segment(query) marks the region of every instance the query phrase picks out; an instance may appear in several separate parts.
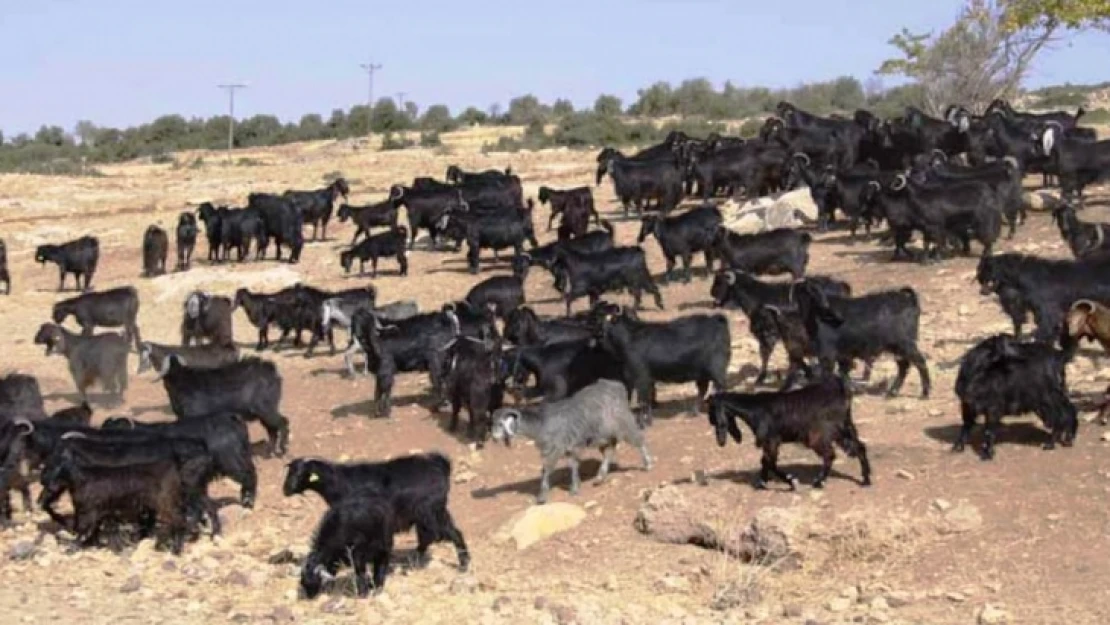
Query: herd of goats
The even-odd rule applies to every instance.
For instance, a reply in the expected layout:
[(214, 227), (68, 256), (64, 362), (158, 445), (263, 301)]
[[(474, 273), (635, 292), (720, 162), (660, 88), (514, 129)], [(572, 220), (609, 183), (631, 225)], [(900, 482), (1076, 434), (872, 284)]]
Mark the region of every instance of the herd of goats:
[[(246, 422), (259, 421), (268, 434), (270, 456), (286, 454), (290, 421), (281, 413), (282, 379), (272, 361), (241, 355), (233, 340), (232, 318), (238, 308), (258, 331), (257, 351), (270, 347), (269, 327), (310, 352), (325, 338), (335, 353), (334, 328), (347, 330), (346, 367), (354, 377), (360, 355), (375, 378), (374, 413), (387, 418), (396, 374), (427, 372), (436, 411), (450, 403), (452, 431), (465, 407), (471, 441), (533, 439), (543, 459), (538, 501), (545, 502), (556, 463), (569, 461), (572, 494), (579, 489), (579, 453), (597, 447), (604, 457), (597, 480), (604, 480), (619, 442), (638, 448), (645, 470), (653, 464), (643, 436), (652, 421), (656, 384), (696, 384), (696, 412), (707, 412), (719, 445), (743, 440), (738, 418), (751, 430), (762, 453), (759, 488), (775, 477), (795, 488), (797, 480), (776, 464), (780, 444), (800, 443), (822, 458), (813, 486), (824, 485), (838, 448), (860, 462), (862, 486), (872, 483), (867, 451), (852, 420), (853, 365), (861, 360), (866, 381), (876, 358), (889, 353), (898, 365), (887, 395), (898, 394), (912, 365), (923, 397), (930, 395), (930, 371), (918, 345), (920, 304), (913, 286), (858, 295), (845, 281), (806, 273), (812, 236), (802, 228), (739, 234), (724, 227), (714, 196), (754, 196), (806, 185), (818, 209), (817, 230), (825, 231), (840, 212), (852, 231), (887, 224), (883, 237), (899, 256), (933, 263), (952, 253), (969, 254), (972, 240), (983, 248), (975, 279), (1013, 321), (1014, 333), (986, 337), (963, 355), (956, 383), (963, 425), (953, 449), (962, 451), (979, 416), (986, 420), (979, 454), (991, 460), (1001, 418), (1035, 412), (1049, 431), (1044, 448), (1072, 445), (1079, 425), (1064, 374), (1081, 338), (1098, 340), (1110, 351), (1110, 244), (1105, 225), (1078, 220), (1085, 186), (1110, 177), (1110, 145), (1068, 113), (1028, 114), (998, 100), (981, 117), (952, 106), (940, 120), (913, 109), (886, 121), (860, 110), (851, 119), (818, 117), (782, 102), (756, 138), (671, 136), (631, 157), (608, 147), (598, 155), (597, 184), (608, 174), (626, 215), (633, 206), (640, 216), (639, 244), (654, 235), (666, 261), (665, 282), (681, 259), (683, 280), (692, 280), (692, 255), (703, 253), (714, 307), (743, 312), (762, 355), (757, 387), (767, 382), (769, 356), (781, 342), (789, 359), (775, 391), (729, 393), (730, 321), (725, 314), (689, 314), (664, 322), (643, 322), (637, 315), (645, 291), (665, 307), (641, 246), (615, 246), (613, 224), (597, 215), (590, 187), (539, 190), (538, 197), (560, 221), (554, 241), (538, 244), (520, 178), (508, 170), (473, 173), (450, 167), (445, 182), (426, 177), (392, 187), (386, 200), (366, 206), (348, 206), (348, 184), (340, 178), (322, 190), (251, 194), (244, 209), (207, 204), (180, 216), (176, 232), (177, 271), (188, 270), (202, 221), (211, 263), (267, 258), (270, 243), (297, 263), (308, 223), (325, 238), (332, 212), (358, 229), (340, 259), (345, 272), (394, 258), (404, 276), (418, 231), (428, 231), (431, 249), (465, 243), (468, 269), (477, 274), (482, 251), (511, 251), (509, 273), (482, 280), (463, 299), (426, 312), (411, 301), (380, 302), (372, 285), (332, 292), (300, 283), (271, 294), (239, 289), (232, 298), (195, 290), (184, 301), (180, 346), (143, 341), (136, 323), (140, 300), (133, 286), (90, 292), (100, 252), (95, 236), (37, 248), (36, 261), (58, 265), (61, 291), (71, 273), (81, 294), (58, 302), (33, 341), (66, 359), (82, 403), (47, 416), (36, 378), (15, 372), (0, 379), (0, 521), (12, 519), (9, 491), (18, 491), (28, 511), (33, 474), (42, 486), (37, 503), (84, 547), (154, 536), (176, 554), (206, 526), (215, 535), (221, 523), (207, 486), (223, 476), (240, 484), (242, 506), (253, 507), (258, 483)], [(420, 562), (432, 542), (451, 541), (463, 569), (469, 564), (468, 546), (447, 509), (452, 463), (433, 452), (380, 462), (339, 464), (305, 457), (287, 464), (284, 495), (316, 491), (328, 504), (303, 565), (300, 586), (311, 599), (344, 563), (353, 567), (359, 596), (384, 585), (395, 533), (415, 528)], [(1030, 172), (1059, 180), (1065, 201), (1052, 214), (1075, 259), (990, 253), (1005, 220), (1011, 237), (1024, 218), (1022, 180)], [(117, 416), (94, 428), (86, 390), (96, 383), (114, 395), (126, 392), (131, 349), (138, 351), (139, 372), (154, 370), (163, 384), (176, 420), (155, 423)], [(543, 318), (525, 303), (524, 279), (535, 266), (551, 274), (567, 308), (565, 317)], [(144, 275), (165, 273), (170, 236), (151, 225), (142, 243)], [(630, 291), (634, 306), (619, 306), (601, 297)], [(0, 242), (0, 278), (11, 291), (4, 246)], [(54, 510), (66, 492), (73, 504), (71, 517)], [(678, 213), (680, 201), (692, 195), (703, 202)], [(1030, 341), (1021, 337), (1030, 312), (1035, 328)], [(923, 238), (920, 253), (907, 247), (916, 232)], [(761, 280), (758, 276), (787, 273), (792, 281)], [(585, 296), (590, 307), (572, 314), (572, 304)], [(123, 333), (93, 333), (96, 327), (123, 327)], [(63, 327), (71, 315), (81, 331)], [(397, 224), (403, 207), (408, 227)]]

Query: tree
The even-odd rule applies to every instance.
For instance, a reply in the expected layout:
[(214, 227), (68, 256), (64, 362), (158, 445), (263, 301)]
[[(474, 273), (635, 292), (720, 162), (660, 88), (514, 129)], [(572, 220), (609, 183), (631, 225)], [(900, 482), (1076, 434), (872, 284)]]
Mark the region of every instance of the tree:
[(613, 95), (601, 94), (595, 101), (593, 111), (598, 115), (615, 117), (621, 115), (623, 108), (623, 104), (620, 98)]
[(653, 117), (671, 115), (677, 110), (673, 91), (669, 83), (660, 81), (645, 89), (638, 90), (638, 100), (629, 109), (629, 114)]
[(544, 109), (537, 97), (531, 94), (527, 94), (510, 100), (508, 110), (508, 123), (515, 125), (528, 125), (538, 120), (542, 122), (546, 117)]
[(555, 101), (552, 106), (551, 109), (552, 114), (556, 117), (562, 118), (574, 113), (574, 106), (569, 100), (560, 98)]
[(319, 114), (305, 114), (300, 120), (297, 129), (297, 134), (300, 140), (315, 140), (322, 139), (328, 136), (329, 132), (322, 118)]
[(66, 145), (72, 142), (61, 127), (57, 126), (47, 126), (43, 125), (36, 133), (34, 137), (34, 142), (40, 144), (61, 147)]
[(89, 147), (94, 147), (95, 139), (98, 129), (91, 121), (85, 120), (79, 120), (75, 126), (74, 133), (80, 141), (81, 145)]
[(486, 113), (472, 106), (465, 109), (458, 117), (459, 122), (468, 126), (476, 125), (480, 125), (488, 121), (489, 117)]
[(993, 99), (1012, 96), (1020, 85), (1036, 55), (1049, 43), (1055, 40), (1059, 23), (1052, 19), (1033, 22), (1027, 27), (1008, 29), (1003, 26), (1011, 6), (1009, 0), (969, 0), (954, 24), (938, 35), (914, 33), (905, 28), (889, 42), (901, 52), (902, 57), (885, 61), (878, 70), (878, 74), (903, 75), (923, 86), (921, 106), (934, 115), (939, 114), (950, 104), (961, 104), (980, 111)]
[(500, 104), (495, 102), (490, 105), (488, 109), (488, 115), (490, 123), (500, 123), (504, 121), (501, 117), (502, 108)]
[(409, 101), (405, 101), (404, 106), (404, 115), (410, 123), (416, 121), (419, 116), (419, 107), (415, 102)]
[(447, 132), (454, 129), (456, 125), (447, 106), (442, 104), (438, 104), (428, 107), (419, 122), (419, 126), (422, 130), (438, 132)]
[(1110, 29), (1110, 4), (1103, 0), (1008, 0), (1003, 25), (1008, 30), (1020, 30), (1038, 27), (1044, 27), (1050, 24), (1059, 24), (1069, 29), (1093, 27), (1105, 30)]
[[(392, 98), (381, 98), (376, 104), (373, 109), (370, 121), (370, 129), (374, 132), (382, 133), (406, 130), (411, 127), (410, 121), (398, 107)], [(356, 107), (352, 108), (352, 114)]]

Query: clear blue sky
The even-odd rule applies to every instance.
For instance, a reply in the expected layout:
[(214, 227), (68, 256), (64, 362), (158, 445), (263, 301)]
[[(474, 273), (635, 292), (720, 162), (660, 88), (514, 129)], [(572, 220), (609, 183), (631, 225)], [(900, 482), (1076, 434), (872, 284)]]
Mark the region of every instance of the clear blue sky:
[[(366, 100), (366, 78), (357, 65), (371, 57), (385, 66), (376, 76), (375, 97), (403, 91), (418, 104), (447, 103), (455, 112), (472, 103), (480, 108), (529, 92), (549, 102), (561, 96), (586, 106), (601, 92), (616, 93), (628, 103), (639, 88), (658, 80), (678, 81), (703, 75), (718, 85), (728, 78), (740, 85), (781, 87), (848, 74), (864, 79), (892, 52), (885, 41), (903, 25), (919, 31), (943, 27), (956, 16), (961, 0), (563, 0), (559, 1), (425, 0), (397, 1), (365, 0), (185, 0), (0, 0), (0, 128), (9, 136), (49, 122), (71, 130), (79, 118), (103, 125), (127, 126), (170, 113), (204, 117), (226, 112), (226, 96), (214, 86), (225, 81), (247, 81), (251, 86), (237, 98), (237, 117), (270, 112), (293, 122), (306, 112), (327, 113)], [(1087, 34), (1042, 55), (1029, 84), (1107, 81), (1110, 35)]]

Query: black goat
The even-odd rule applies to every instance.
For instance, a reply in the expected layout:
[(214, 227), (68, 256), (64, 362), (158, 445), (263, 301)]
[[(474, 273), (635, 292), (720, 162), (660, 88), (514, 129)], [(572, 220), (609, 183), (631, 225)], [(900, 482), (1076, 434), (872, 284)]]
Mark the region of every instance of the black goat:
[(798, 443), (812, 450), (822, 458), (822, 467), (812, 484), (816, 488), (822, 488), (830, 473), (835, 457), (834, 445), (839, 447), (851, 457), (858, 458), (861, 469), (861, 486), (871, 486), (871, 469), (865, 444), (861, 441), (851, 414), (851, 395), (844, 380), (832, 378), (792, 391), (748, 394), (736, 393), (716, 393), (709, 398), (709, 422), (714, 427), (718, 445), (724, 448), (730, 435), (738, 445), (742, 442), (742, 433), (736, 422), (737, 416), (748, 425), (756, 439), (756, 446), (762, 450), (761, 468), (755, 487), (764, 489), (773, 474), (796, 490), (796, 479), (778, 467), (779, 448), (784, 443)]
[(175, 355), (190, 367), (199, 368), (214, 368), (235, 362), (239, 359), (239, 352), (237, 346), (212, 344), (187, 346), (173, 346), (144, 341), (139, 344), (138, 349), (139, 362), (136, 373), (142, 373), (151, 369), (161, 371), (168, 356)]
[(183, 318), (181, 327), (182, 345), (188, 347), (194, 340), (199, 345), (203, 339), (214, 346), (234, 347), (231, 313), (233, 309), (231, 300), (227, 297), (214, 295), (201, 291), (194, 291), (188, 295), (184, 303)]
[[(329, 506), (312, 539), (312, 547), (301, 566), (300, 587), (306, 599), (314, 599), (320, 592), (324, 582), (333, 580), (339, 565), (348, 561), (354, 571), (357, 596), (362, 597), (369, 595), (372, 586), (377, 592), (382, 589), (389, 571), (393, 542), (393, 528), (397, 523), (389, 503), (380, 499), (375, 491), (361, 491)], [(367, 566), (372, 567), (372, 578), (367, 580)]]
[(0, 240), (0, 282), (5, 283), (5, 295), (11, 295), (11, 278), (8, 266), (6, 245), (2, 238)]
[(462, 200), (459, 190), (449, 185), (430, 187), (405, 187), (401, 185), (394, 185), (390, 190), (388, 200), (399, 206), (405, 206), (407, 215), (409, 236), (409, 248), (412, 249), (419, 231), (423, 229), (429, 231), (430, 247), (434, 250), (440, 232), (446, 224), (443, 223), (443, 217), (451, 207), (458, 205)]
[(212, 461), (210, 478), (225, 476), (240, 485), (240, 502), (243, 507), (252, 508), (256, 499), (257, 483), (256, 470), (252, 460), (249, 436), (246, 424), (236, 414), (214, 413), (206, 416), (173, 422), (145, 423), (128, 418), (112, 418), (105, 421), (101, 429), (106, 433), (116, 434), (125, 438), (127, 433), (133, 433), (139, 437), (183, 438), (203, 440)]
[(1105, 252), (1110, 249), (1110, 243), (1107, 239), (1107, 223), (1087, 223), (1079, 220), (1074, 209), (1069, 205), (1065, 204), (1053, 210), (1053, 219), (1058, 226), (1061, 237), (1067, 244), (1075, 257), (1080, 258)]
[(706, 276), (713, 273), (714, 241), (722, 221), (721, 213), (715, 206), (705, 205), (673, 217), (647, 216), (643, 218), (637, 242), (642, 244), (650, 234), (655, 236), (666, 260), (665, 282), (671, 280), (676, 258), (681, 258), (685, 275), (685, 283), (691, 280), (691, 265), (694, 253), (701, 252), (705, 254), (706, 268)]
[(980, 455), (985, 460), (993, 459), (997, 428), (1003, 416), (1017, 416), (1030, 412), (1035, 413), (1052, 432), (1043, 449), (1053, 449), (1057, 441), (1067, 447), (1072, 445), (1078, 428), (1077, 410), (1069, 399), (1066, 381), (1067, 354), (1042, 343), (1021, 343), (1012, 336), (1003, 334), (990, 337), (980, 342), (962, 357), (954, 391), (960, 399), (962, 422), (961, 430), (952, 451), (963, 451), (979, 415), (985, 417), (984, 440)]
[[(526, 397), (542, 396), (547, 401), (559, 400), (571, 395), (601, 379), (624, 381), (624, 370), (621, 362), (599, 345), (590, 328), (581, 326), (582, 337), (519, 346), (505, 353), (501, 375), (507, 379), (507, 385), (516, 395)], [(535, 379), (534, 389), (524, 389), (530, 376)]]
[(583, 236), (587, 233), (591, 216), (596, 224), (600, 225), (600, 218), (596, 210), (591, 189), (587, 187), (578, 187), (571, 189), (559, 190), (541, 185), (538, 191), (538, 198), (541, 204), (551, 203), (551, 209), (547, 230), (551, 231), (553, 221), (557, 216), (562, 215), (559, 236), (560, 240)]
[(292, 199), (265, 193), (253, 193), (248, 196), (248, 209), (258, 210), (263, 226), (262, 230), (264, 238), (258, 256), (264, 259), (270, 240), (275, 242), (277, 260), (282, 261), (282, 246), (288, 246), (290, 253), (288, 261), (292, 264), (298, 263), (304, 243), (303, 229), (304, 217)]
[(273, 363), (255, 358), (246, 358), (221, 367), (208, 369), (190, 367), (182, 364), (177, 356), (171, 355), (165, 359), (160, 375), (174, 413), (180, 419), (193, 419), (217, 413), (235, 413), (247, 420), (259, 420), (267, 433), (272, 454), (282, 457), (288, 449), (289, 421), (281, 414), (282, 379)]
[(250, 246), (251, 240), (255, 242), (255, 256), (256, 260), (263, 258), (263, 250), (266, 244), (266, 237), (263, 220), (259, 211), (253, 208), (239, 209), (231, 209), (220, 207), (219, 211), (221, 232), (220, 239), (221, 244), (220, 259), (224, 261), (230, 261), (230, 253), (233, 247), (236, 251), (236, 260), (241, 262), (249, 257)]
[[(196, 211), (196, 216), (205, 226), (205, 232), (208, 243), (208, 259), (210, 263), (219, 262), (221, 255), (223, 228), (222, 230), (221, 210), (209, 202), (203, 202), (198, 207)], [(223, 211), (226, 212), (226, 206)]]
[(155, 225), (150, 225), (144, 234), (142, 247), (143, 265), (143, 276), (148, 277), (165, 274), (169, 242), (167, 233), (161, 228)]
[(927, 365), (917, 346), (920, 310), (916, 292), (911, 288), (873, 293), (857, 297), (828, 296), (814, 283), (800, 283), (794, 290), (794, 296), (823, 371), (828, 376), (834, 375), (834, 362), (841, 376), (846, 378), (854, 359), (871, 361), (882, 353), (892, 353), (897, 359), (898, 372), (886, 395), (893, 396), (899, 392), (911, 364), (917, 369), (920, 377), (922, 398), (929, 396), (930, 380)]
[(552, 268), (557, 284), (562, 286), (566, 308), (566, 315), (570, 316), (572, 301), (588, 295), (591, 309), (597, 304), (602, 294), (623, 289), (631, 291), (634, 301), (634, 307), (638, 309), (641, 305), (642, 293), (646, 291), (653, 295), (656, 305), (660, 310), (664, 309), (663, 298), (648, 269), (644, 252), (641, 247), (617, 247), (594, 253), (579, 253), (565, 247), (558, 248), (556, 252), (557, 259)]
[(738, 234), (723, 227), (719, 227), (714, 242), (714, 256), (720, 259), (724, 267), (754, 274), (771, 274), (790, 273), (796, 281), (804, 276), (809, 258), (809, 248), (813, 237), (808, 233), (788, 228), (780, 228), (756, 234)]
[(596, 180), (598, 185), (607, 172), (613, 180), (616, 197), (620, 199), (624, 213), (627, 217), (630, 204), (634, 204), (638, 214), (643, 212), (646, 202), (657, 200), (657, 210), (665, 214), (676, 208), (682, 198), (684, 176), (673, 155), (651, 160), (638, 160), (626, 157), (618, 151), (607, 148), (599, 158)]
[(399, 210), (396, 202), (389, 198), (381, 202), (364, 206), (350, 206), (344, 203), (337, 211), (338, 220), (341, 224), (349, 219), (357, 226), (351, 242), (352, 247), (356, 243), (360, 234), (369, 238), (372, 228), (384, 226), (392, 230), (397, 227)]
[(426, 562), (428, 547), (435, 542), (450, 541), (455, 545), (460, 568), (464, 570), (469, 567), (470, 555), (464, 537), (456, 526), (447, 506), (450, 488), (451, 463), (444, 455), (433, 453), (403, 456), (382, 462), (338, 464), (315, 459), (298, 458), (289, 463), (283, 487), (283, 495), (290, 496), (310, 490), (315, 491), (332, 507), (361, 493), (371, 493), (375, 499), (388, 504), (393, 517), (392, 533), (404, 532), (415, 526), (417, 533), (417, 554), (420, 562)]
[(19, 418), (37, 420), (46, 418), (44, 404), (39, 383), (34, 376), (17, 373), (10, 373), (0, 377), (0, 424)]
[(87, 293), (58, 302), (53, 306), (52, 317), (55, 324), (62, 324), (70, 316), (74, 317), (84, 336), (91, 336), (96, 327), (124, 327), (124, 339), (138, 345), (141, 339), (136, 321), (139, 308), (139, 297), (135, 288), (128, 286), (100, 292)]
[(729, 322), (725, 315), (691, 315), (660, 323), (642, 322), (627, 314), (612, 314), (618, 307), (612, 306), (604, 316), (598, 333), (601, 347), (615, 358), (623, 368), (623, 380), (628, 388), (635, 391), (647, 422), (651, 422), (652, 409), (656, 403), (655, 382), (679, 383), (694, 381), (697, 388), (695, 411), (700, 412), (711, 381), (716, 391), (727, 389), (727, 371), (731, 356), (731, 344)]
[(179, 215), (176, 231), (177, 270), (185, 270), (189, 269), (191, 262), (191, 258), (195, 247), (197, 235), (197, 227), (196, 218), (192, 213), (184, 212)]
[(504, 388), (498, 376), (502, 361), (502, 353), (500, 340), (459, 336), (445, 346), (447, 363), (444, 384), (445, 393), (451, 404), (451, 416), (448, 428), (453, 432), (457, 430), (460, 411), (465, 406), (469, 417), (467, 435), (480, 449), (488, 437), (492, 426), (491, 413), (502, 406)]
[(492, 307), (496, 315), (503, 319), (507, 319), (516, 309), (525, 303), (525, 296), (522, 279), (516, 276), (494, 276), (480, 282), (470, 289), (464, 299), (469, 303), (472, 308), (479, 309), (487, 307)]
[(510, 313), (505, 320), (504, 334), (506, 340), (518, 346), (533, 345), (558, 342), (588, 338), (593, 333), (590, 325), (574, 319), (557, 319), (541, 320), (536, 314), (533, 309), (527, 306), (519, 306)]
[[(65, 278), (67, 274), (72, 273), (75, 277), (75, 289), (88, 291), (93, 277), (96, 271), (99, 258), (99, 242), (96, 237), (85, 236), (78, 239), (59, 245), (41, 245), (37, 247), (35, 255), (36, 262), (43, 264), (49, 261), (55, 263), (59, 269), (59, 284), (58, 291), (64, 290)], [(81, 287), (81, 275), (84, 275), (84, 288)]]
[(1058, 123), (1045, 126), (1041, 140), (1041, 149), (1054, 165), (1058, 173), (1063, 197), (1068, 200), (1075, 198), (1081, 208), (1085, 205), (1083, 193), (1086, 186), (1110, 179), (1110, 140), (1092, 142), (1085, 140), (1066, 137)]
[(44, 345), (46, 354), (59, 353), (66, 358), (69, 370), (82, 401), (88, 401), (87, 390), (94, 382), (99, 381), (106, 391), (122, 399), (128, 387), (128, 377), (126, 365), (129, 343), (117, 333), (107, 333), (87, 336), (74, 334), (55, 324), (45, 323), (40, 327), (34, 338), (34, 344)]
[(364, 263), (369, 259), (372, 266), (371, 277), (376, 277), (379, 258), (395, 257), (399, 265), (399, 276), (406, 276), (408, 272), (407, 250), (405, 244), (408, 230), (403, 226), (397, 226), (389, 231), (371, 236), (367, 236), (365, 240), (340, 254), (340, 263), (346, 273), (350, 273), (351, 267), (356, 258), (359, 262), (359, 275), (364, 274)]
[(311, 223), (313, 227), (313, 240), (318, 240), (317, 227), (321, 228), (319, 240), (326, 240), (326, 228), (340, 197), (346, 198), (350, 191), (347, 182), (342, 178), (338, 178), (325, 188), (311, 191), (286, 190), (282, 197), (289, 201), (301, 214), (304, 223)]

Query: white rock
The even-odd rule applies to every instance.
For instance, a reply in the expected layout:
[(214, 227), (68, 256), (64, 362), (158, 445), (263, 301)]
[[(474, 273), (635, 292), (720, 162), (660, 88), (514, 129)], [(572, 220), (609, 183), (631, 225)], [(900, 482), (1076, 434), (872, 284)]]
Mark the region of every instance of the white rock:
[(494, 539), (498, 542), (514, 541), (519, 551), (552, 535), (566, 531), (580, 524), (587, 515), (586, 511), (577, 505), (561, 502), (534, 505), (515, 515), (495, 533)]
[(1000, 608), (987, 603), (978, 614), (977, 621), (979, 625), (1003, 625), (1010, 622), (1010, 615)]

